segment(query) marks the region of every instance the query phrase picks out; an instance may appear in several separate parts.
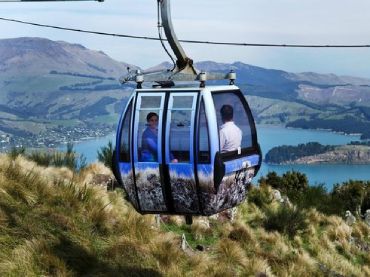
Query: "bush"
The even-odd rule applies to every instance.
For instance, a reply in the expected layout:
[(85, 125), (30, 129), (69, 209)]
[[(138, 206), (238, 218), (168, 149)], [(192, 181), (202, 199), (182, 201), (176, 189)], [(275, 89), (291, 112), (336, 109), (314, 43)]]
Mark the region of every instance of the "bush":
[(321, 184), (317, 186), (310, 186), (307, 188), (294, 199), (294, 203), (300, 208), (304, 209), (305, 208), (309, 208), (314, 207), (319, 211), (327, 214), (331, 214), (332, 212), (331, 203), (332, 205), (331, 197), (330, 195), (323, 184)]
[(304, 174), (294, 170), (284, 173), (281, 178), (277, 173), (273, 171), (268, 173), (265, 177), (261, 177), (258, 181), (260, 185), (268, 185), (275, 189), (277, 189), (285, 194), (293, 194), (297, 192), (302, 192), (309, 187), (307, 176)]
[(257, 207), (261, 208), (265, 208), (267, 205), (271, 203), (273, 199), (272, 198), (271, 192), (266, 185), (260, 185), (260, 187), (258, 188), (252, 187), (248, 193), (248, 198), (247, 198), (249, 203), (254, 203)]
[(19, 155), (24, 155), (26, 151), (26, 148), (22, 146), (23, 147), (12, 147), (8, 153), (7, 152), (8, 156), (12, 159), (16, 159)]
[(266, 218), (264, 224), (265, 230), (273, 231), (277, 231), (281, 233), (285, 234), (292, 238), (300, 231), (304, 231), (307, 229), (308, 225), (306, 221), (307, 217), (305, 213), (301, 210), (296, 208), (290, 208), (283, 205), (276, 211), (270, 210), (266, 212)]
[(86, 167), (86, 158), (83, 154), (79, 155), (74, 151), (72, 143), (68, 143), (67, 146), (66, 152), (62, 152), (54, 151), (49, 152), (37, 150), (38, 151), (33, 151), (29, 154), (25, 156), (39, 165), (44, 166), (49, 166), (62, 167), (64, 166), (69, 168), (72, 170), (80, 170)]
[(98, 150), (98, 160), (113, 171), (113, 150), (114, 152), (112, 141), (109, 141), (107, 145), (100, 148), (100, 150)]
[[(366, 182), (353, 180), (349, 180), (348, 182), (345, 182), (340, 185), (338, 184), (335, 185), (332, 192), (332, 198), (333, 202), (337, 205), (336, 209), (336, 213), (341, 214), (345, 212), (346, 210), (350, 210), (352, 213), (356, 213), (357, 209), (363, 206), (364, 200), (368, 201), (367, 196), (370, 186), (370, 182)], [(365, 208), (367, 207), (362, 207)]]
[(306, 190), (309, 186), (307, 177), (305, 174), (292, 170), (294, 171), (289, 171), (283, 174), (282, 179), (282, 191), (287, 193), (288, 195), (289, 193), (290, 192), (302, 192)]
[(260, 186), (264, 185), (268, 185), (276, 189), (281, 189), (282, 187), (282, 179), (276, 172), (272, 171), (273, 172), (267, 172), (269, 173), (265, 176), (267, 177), (261, 177), (258, 181), (258, 182)]
[(361, 207), (361, 211), (363, 215), (366, 211), (366, 210), (370, 209), (370, 182), (367, 182), (366, 192), (363, 199)]

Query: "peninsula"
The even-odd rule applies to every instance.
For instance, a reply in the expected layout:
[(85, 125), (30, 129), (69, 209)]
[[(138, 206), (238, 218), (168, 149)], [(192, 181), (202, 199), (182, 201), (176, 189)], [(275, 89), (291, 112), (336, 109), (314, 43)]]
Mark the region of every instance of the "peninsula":
[(287, 146), (285, 145), (273, 148), (265, 155), (265, 162), (271, 164), (318, 164), (322, 163), (331, 164), (370, 164), (370, 145), (353, 145), (355, 144), (337, 146), (329, 145), (322, 145), (316, 142), (311, 142), (306, 144), (301, 144), (297, 146)]

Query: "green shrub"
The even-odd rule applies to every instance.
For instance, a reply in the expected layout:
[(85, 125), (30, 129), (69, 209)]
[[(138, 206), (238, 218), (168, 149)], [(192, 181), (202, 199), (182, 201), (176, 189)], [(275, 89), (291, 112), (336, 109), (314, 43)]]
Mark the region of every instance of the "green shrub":
[(348, 210), (355, 214), (358, 208), (363, 206), (364, 201), (370, 186), (370, 182), (359, 181), (353, 180), (348, 181), (341, 184), (341, 185), (337, 184), (335, 185), (331, 194), (333, 202), (336, 204), (336, 213), (341, 214)]
[(98, 154), (98, 160), (113, 171), (113, 150), (114, 152), (112, 141), (109, 141), (107, 145), (101, 147), (97, 154)]
[(304, 211), (296, 208), (290, 208), (286, 206), (282, 205), (277, 211), (269, 210), (266, 213), (266, 218), (264, 224), (265, 230), (273, 231), (277, 231), (281, 233), (285, 234), (292, 238), (300, 231), (304, 231), (307, 229), (308, 225), (306, 221), (307, 217)]
[(248, 198), (247, 198), (249, 203), (254, 203), (257, 207), (261, 208), (265, 208), (266, 206), (272, 202), (272, 197), (271, 193), (266, 185), (260, 185), (260, 187), (259, 188), (253, 187), (249, 190), (248, 194)]
[(67, 144), (66, 152), (53, 151), (49, 152), (41, 150), (36, 150), (26, 155), (29, 159), (33, 161), (42, 166), (49, 166), (62, 167), (64, 166), (76, 171), (80, 170), (86, 167), (87, 163), (86, 162), (86, 158), (83, 154), (79, 155), (74, 151), (72, 142)]
[(363, 199), (361, 207), (361, 211), (363, 215), (366, 211), (366, 210), (370, 209), (370, 182), (367, 182), (366, 192)]
[(319, 211), (327, 214), (331, 214), (332, 210), (331, 206), (332, 204), (331, 197), (324, 185), (325, 184), (319, 184), (321, 185), (307, 187), (302, 193), (297, 194), (295, 198), (293, 197), (293, 201), (295, 205), (302, 209), (306, 208), (306, 209), (314, 207), (315, 208)]
[(264, 185), (268, 185), (276, 189), (281, 189), (282, 187), (282, 178), (274, 171), (270, 172), (267, 173), (266, 177), (261, 177), (258, 181), (258, 182), (260, 186)]
[(307, 176), (304, 174), (297, 171), (292, 170), (287, 172), (283, 174), (282, 179), (282, 191), (287, 193), (287, 194), (291, 192), (302, 192), (306, 190), (309, 186)]
[(15, 159), (20, 155), (24, 155), (26, 151), (26, 148), (22, 146), (23, 147), (12, 147), (8, 153), (7, 153), (10, 158), (14, 160)]
[(294, 171), (289, 171), (285, 173), (280, 177), (277, 173), (273, 171), (268, 173), (265, 177), (261, 177), (258, 181), (260, 185), (268, 185), (275, 189), (277, 189), (284, 194), (291, 196), (295, 196), (297, 192), (299, 193), (305, 191), (309, 186), (307, 177), (305, 174), (292, 170)]

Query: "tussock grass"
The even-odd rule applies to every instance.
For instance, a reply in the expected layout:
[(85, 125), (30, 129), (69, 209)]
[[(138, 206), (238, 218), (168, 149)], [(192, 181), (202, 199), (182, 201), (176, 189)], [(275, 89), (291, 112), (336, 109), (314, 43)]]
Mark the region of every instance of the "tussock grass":
[[(7, 155), (0, 156), (0, 276), (300, 276), (334, 276), (340, 274), (347, 276), (370, 276), (370, 258), (367, 248), (370, 243), (370, 228), (360, 220), (350, 227), (339, 216), (327, 216), (312, 208), (301, 210), (303, 216), (295, 214), (296, 208), (284, 207), (270, 196), (272, 191), (268, 186), (252, 189), (251, 198), (238, 207), (235, 221), (231, 222), (224, 219), (195, 218), (192, 226), (186, 225), (182, 217), (164, 217), (158, 229), (154, 215), (139, 215), (125, 199), (122, 190), (108, 191), (96, 182), (98, 175), (112, 176), (110, 170), (100, 163), (90, 165), (79, 171), (72, 170), (67, 167), (42, 167), (19, 154), (13, 156)], [(287, 231), (288, 226), (301, 219), (308, 225), (304, 228), (299, 228), (293, 233)], [(190, 247), (185, 252), (180, 247), (182, 234), (186, 235)], [(268, 221), (275, 223), (274, 228), (265, 228)], [(283, 208), (285, 214), (279, 214)]]

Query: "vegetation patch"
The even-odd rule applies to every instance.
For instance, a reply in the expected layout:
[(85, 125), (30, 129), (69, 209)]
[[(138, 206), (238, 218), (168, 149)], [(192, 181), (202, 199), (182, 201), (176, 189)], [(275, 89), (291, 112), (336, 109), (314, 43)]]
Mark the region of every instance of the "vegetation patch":
[[(345, 276), (368, 276), (370, 272), (368, 254), (370, 228), (360, 218), (350, 228), (342, 218), (334, 215), (329, 216), (317, 211), (315, 201), (306, 202), (304, 208), (298, 208), (305, 193), (310, 189), (304, 186), (295, 186), (293, 181), (302, 178), (294, 172), (283, 176), (265, 177), (259, 187), (250, 188), (250, 199), (239, 206), (233, 221), (221, 214), (217, 218), (195, 217), (192, 225), (186, 225), (183, 217), (171, 216), (139, 215), (125, 199), (122, 190), (108, 191), (101, 185), (93, 185), (94, 175), (111, 171), (100, 164), (89, 165), (82, 170), (70, 169), (66, 167), (45, 167), (25, 158), (28, 152), (19, 150), (10, 155), (1, 155), (0, 163), (0, 276), (237, 276), (319, 276), (330, 274), (339, 274)], [(288, 187), (284, 192), (300, 195), (291, 199), (291, 206), (277, 201), (269, 180), (280, 181)], [(348, 183), (336, 191), (342, 196), (357, 194), (358, 185)], [(365, 202), (366, 197), (362, 194), (354, 200)], [(188, 243), (182, 243), (183, 234)], [(324, 192), (329, 197), (332, 193)]]

